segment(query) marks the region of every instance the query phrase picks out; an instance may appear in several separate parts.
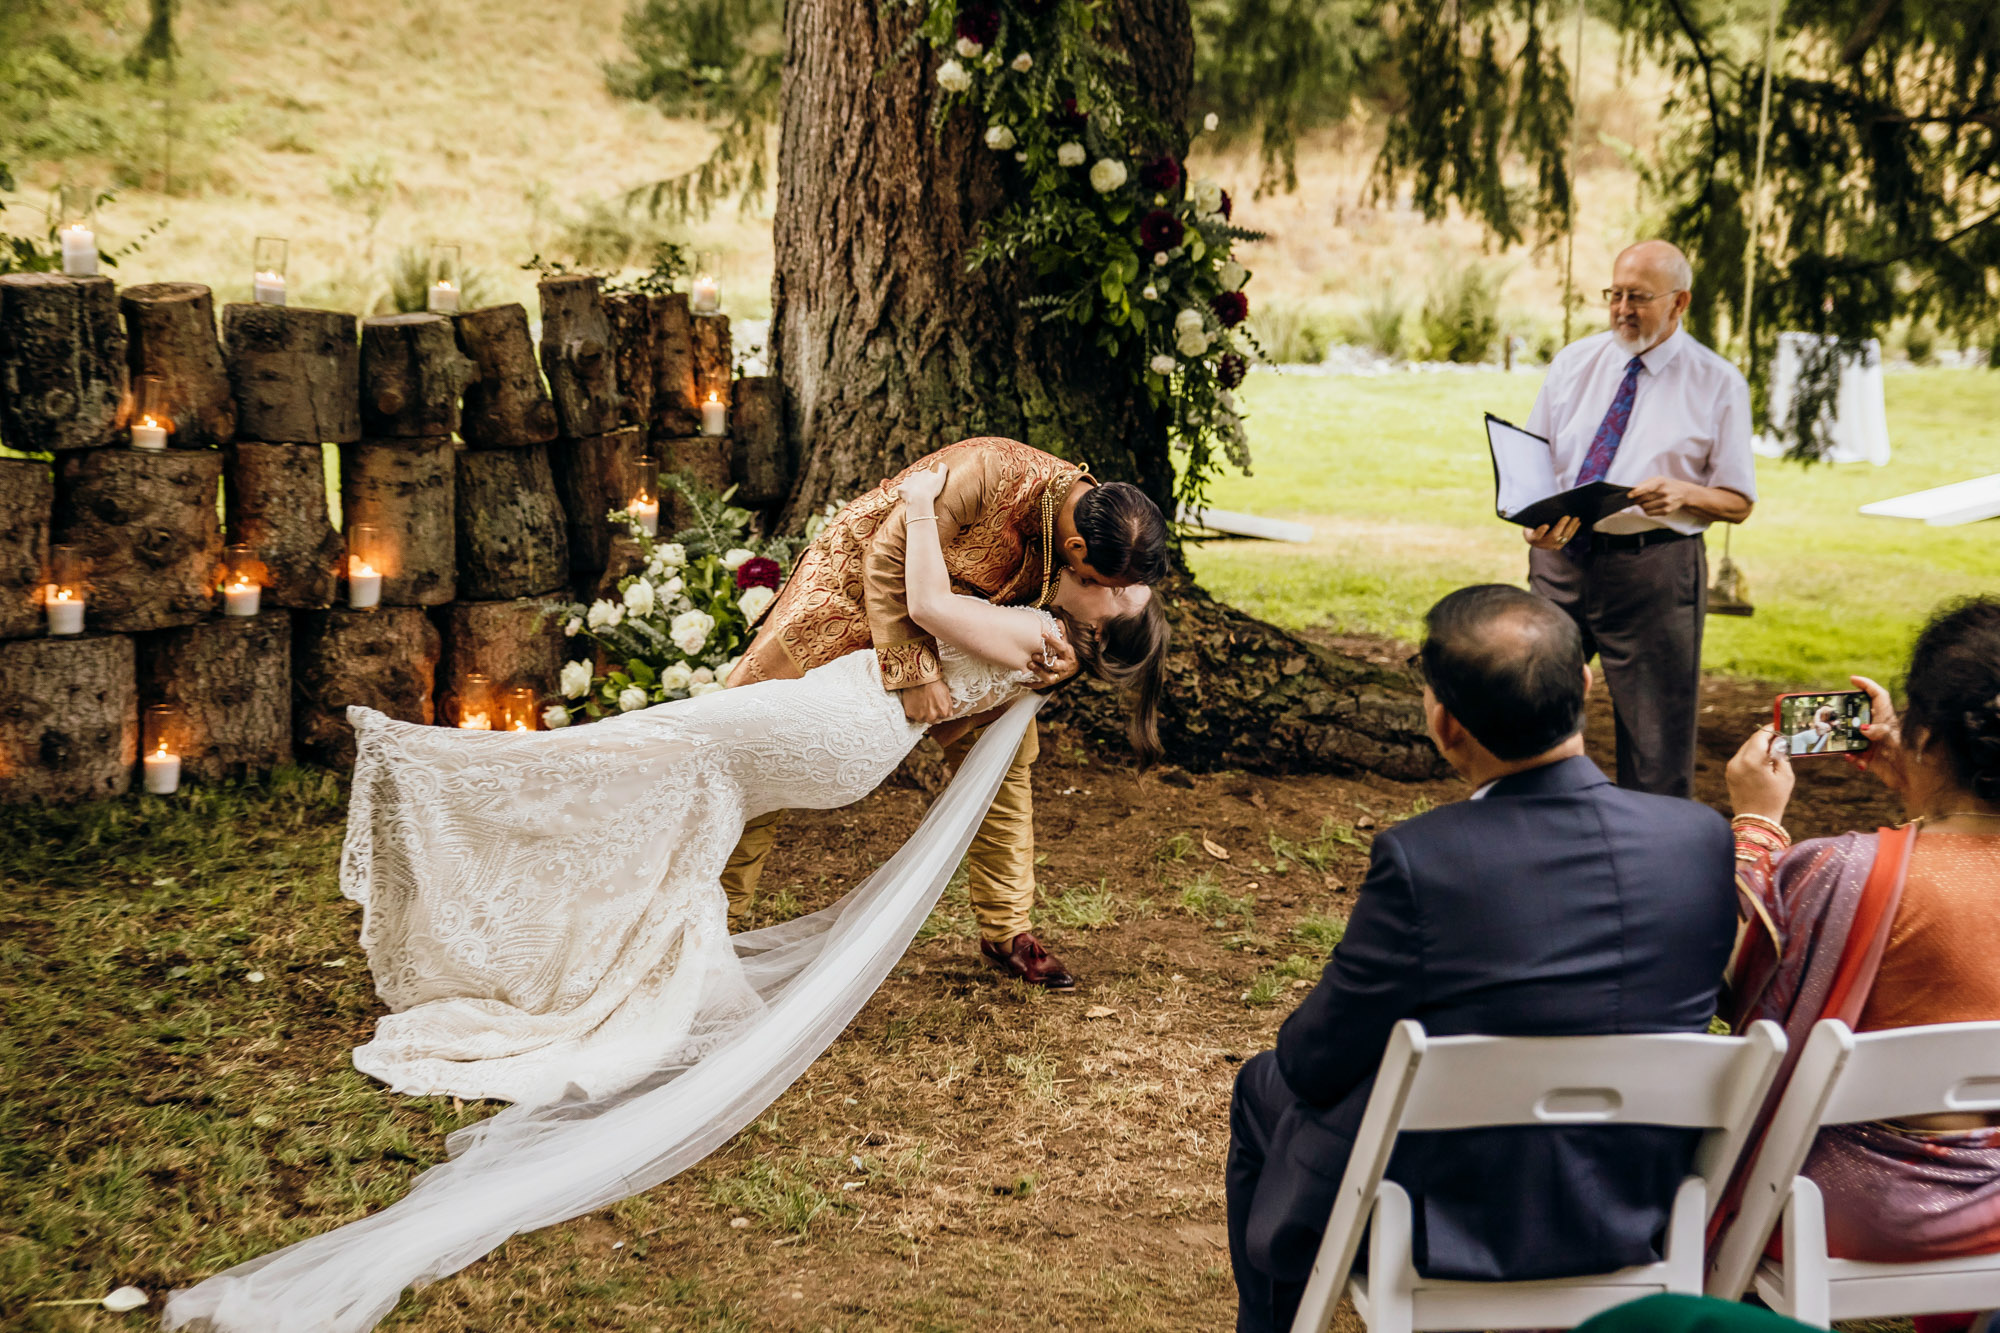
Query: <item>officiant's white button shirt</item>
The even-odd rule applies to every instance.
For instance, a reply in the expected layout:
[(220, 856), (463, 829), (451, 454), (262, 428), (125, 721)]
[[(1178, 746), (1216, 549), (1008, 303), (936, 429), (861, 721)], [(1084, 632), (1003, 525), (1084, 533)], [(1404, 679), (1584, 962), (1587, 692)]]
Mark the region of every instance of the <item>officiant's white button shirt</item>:
[[(1627, 487), (1660, 474), (1703, 486), (1726, 488), (1756, 499), (1750, 396), (1745, 378), (1730, 362), (1680, 328), (1643, 356), (1632, 413), (1606, 480)], [(1572, 342), (1554, 357), (1525, 428), (1550, 440), (1555, 473), (1561, 488), (1573, 487), (1594, 436), (1611, 405), (1631, 359), (1608, 331)], [(1634, 506), (1598, 522), (1596, 531), (1614, 535), (1665, 526), (1687, 534), (1701, 533), (1708, 523), (1682, 511), (1653, 519)]]

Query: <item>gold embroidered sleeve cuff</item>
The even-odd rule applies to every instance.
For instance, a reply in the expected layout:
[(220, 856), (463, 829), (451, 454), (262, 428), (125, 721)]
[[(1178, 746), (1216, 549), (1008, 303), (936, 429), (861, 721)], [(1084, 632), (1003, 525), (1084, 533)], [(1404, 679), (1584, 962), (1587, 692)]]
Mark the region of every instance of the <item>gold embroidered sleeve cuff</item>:
[(932, 640), (918, 639), (876, 648), (884, 688), (891, 691), (900, 691), (940, 679), (940, 667)]

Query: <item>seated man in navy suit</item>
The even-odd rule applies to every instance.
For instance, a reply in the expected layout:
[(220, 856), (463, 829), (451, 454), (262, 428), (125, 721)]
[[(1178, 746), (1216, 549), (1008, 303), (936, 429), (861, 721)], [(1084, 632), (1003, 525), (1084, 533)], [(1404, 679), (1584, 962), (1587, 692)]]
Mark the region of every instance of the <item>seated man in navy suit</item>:
[[(1721, 815), (1689, 801), (1617, 788), (1584, 756), (1581, 728), (1590, 676), (1575, 623), (1553, 602), (1513, 587), (1488, 585), (1457, 590), (1430, 609), (1422, 654), (1428, 731), (1454, 769), (1477, 787), (1471, 797), (1379, 833), (1345, 934), (1316, 986), (1281, 1028), (1276, 1049), (1248, 1060), (1236, 1083), (1226, 1185), (1232, 1259), (1239, 1291), (1238, 1331), (1288, 1328), (1303, 1290), (1392, 1026), (1414, 1017), (1432, 1034), (1558, 1035), (1706, 1030), (1736, 922), (1731, 832)], [(1640, 1126), (1527, 1127), (1412, 1134), (1400, 1141), (1386, 1173), (1412, 1196), (1416, 1265), (1427, 1276), (1462, 1279), (1530, 1279), (1603, 1272), (1654, 1260), (1676, 1188), (1690, 1166), (1698, 1131)]]

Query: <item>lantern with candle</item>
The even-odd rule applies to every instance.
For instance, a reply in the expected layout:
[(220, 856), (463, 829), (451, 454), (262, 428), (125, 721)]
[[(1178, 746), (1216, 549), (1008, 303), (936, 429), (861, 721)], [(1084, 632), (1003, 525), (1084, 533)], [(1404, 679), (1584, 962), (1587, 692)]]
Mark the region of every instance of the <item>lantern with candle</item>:
[(717, 266), (715, 251), (696, 251), (694, 258), (690, 291), (690, 307), (693, 313), (700, 315), (713, 315), (719, 313), (719, 286), (715, 275)]
[(288, 242), (285, 238), (257, 237), (254, 245), (253, 294), (256, 304), (286, 305), (286, 276), (288, 256)]
[(146, 375), (138, 378), (133, 391), (133, 406), (130, 440), (131, 446), (138, 449), (159, 450), (165, 448), (170, 435), (175, 427), (164, 378), (154, 375)]
[(660, 506), (658, 487), (659, 460), (654, 454), (641, 454), (634, 462), (634, 475), (628, 511), (640, 524), (645, 534), (650, 537), (657, 535)]
[(221, 585), (224, 615), (238, 617), (255, 617), (260, 610), (261, 590), (268, 577), (268, 571), (249, 545), (238, 544), (225, 547)]
[(98, 251), (94, 229), (95, 193), (80, 185), (65, 182), (58, 191), (59, 235), (64, 274), (68, 276), (95, 276), (98, 272)]
[(70, 545), (56, 545), (51, 552), (49, 577), (45, 591), (45, 605), (49, 635), (62, 636), (79, 634), (83, 631), (87, 589), (84, 562), (77, 547)]
[(427, 309), (433, 312), (450, 313), (458, 310), (461, 290), (460, 247), (456, 245), (436, 245), (431, 248), (430, 279), (427, 291)]
[(177, 790), (180, 781), (182, 761), (181, 753), (185, 746), (180, 708), (163, 703), (149, 706), (144, 714), (142, 757), (144, 788), (150, 794), (169, 794)]
[(379, 606), (382, 582), (382, 572), (387, 563), (382, 535), (377, 527), (367, 524), (349, 524), (347, 531), (347, 560), (348, 604), (351, 609), (372, 609)]
[(717, 392), (711, 389), (702, 405), (702, 432), (704, 436), (718, 437), (724, 435), (727, 429), (727, 407), (719, 401)]
[(462, 678), (457, 696), (456, 709), (456, 724), (460, 729), (479, 730), (494, 730), (495, 702), (491, 679), (485, 673), (469, 672)]
[(538, 698), (532, 686), (519, 685), (507, 689), (503, 696), (501, 714), (503, 728), (509, 731), (523, 732), (538, 730)]

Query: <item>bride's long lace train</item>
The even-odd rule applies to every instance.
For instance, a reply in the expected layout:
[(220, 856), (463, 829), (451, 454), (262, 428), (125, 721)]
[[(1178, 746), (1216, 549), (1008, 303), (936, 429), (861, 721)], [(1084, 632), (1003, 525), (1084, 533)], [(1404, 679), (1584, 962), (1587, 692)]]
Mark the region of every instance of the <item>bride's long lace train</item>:
[(696, 1163), (753, 1121), (839, 1035), (899, 960), (965, 853), (1041, 700), (1020, 698), (983, 736), (909, 841), (877, 872), (834, 905), (811, 915), (732, 939), (745, 976), (764, 1004), (692, 1065), (664, 1068), (616, 1093), (594, 1097), (577, 1093), (540, 1105), (518, 1105), (449, 1137), (450, 1160), (423, 1173), (403, 1200), (377, 1213), (225, 1271), (169, 1297), (164, 1328), (206, 1328), (221, 1333), (363, 1333), (390, 1312), (405, 1287), (434, 1281), (469, 1265), (515, 1234), (559, 1223), (646, 1190)]

